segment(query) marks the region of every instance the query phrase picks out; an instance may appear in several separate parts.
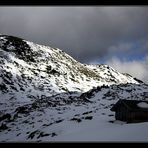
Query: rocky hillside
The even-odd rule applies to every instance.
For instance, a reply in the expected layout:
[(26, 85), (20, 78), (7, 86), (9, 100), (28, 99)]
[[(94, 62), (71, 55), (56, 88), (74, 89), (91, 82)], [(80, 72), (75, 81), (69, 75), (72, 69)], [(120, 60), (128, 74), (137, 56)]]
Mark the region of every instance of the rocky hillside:
[[(118, 85), (102, 86), (92, 89), (87, 92), (78, 95), (70, 93), (65, 93), (54, 96), (48, 98), (44, 98), (37, 100), (32, 103), (21, 105), (11, 110), (7, 108), (1, 108), (0, 127), (0, 141), (34, 141), (38, 142), (47, 141), (67, 141), (68, 139), (76, 141), (83, 139), (85, 140), (85, 137), (86, 136), (88, 140), (94, 140), (98, 138), (103, 136), (103, 140), (106, 138), (102, 135), (106, 134), (107, 138), (107, 133), (101, 134), (103, 133), (99, 131), (106, 131), (106, 129), (110, 129), (112, 132), (111, 128), (115, 128), (120, 126), (120, 121), (118, 125), (115, 121), (114, 113), (109, 110), (119, 99), (127, 99), (148, 100), (148, 85), (144, 84), (120, 84)], [(97, 126), (95, 132), (100, 137), (91, 136), (89, 139), (89, 131), (92, 135), (91, 130), (94, 130), (93, 125)], [(124, 131), (123, 127), (121, 122), (121, 129)], [(85, 135), (82, 134), (81, 131), (85, 131)], [(139, 134), (144, 133), (143, 129)], [(80, 139), (76, 137), (82, 135)], [(118, 137), (112, 137), (113, 140)], [(122, 135), (119, 131), (118, 135)], [(136, 127), (134, 131), (136, 132)], [(75, 133), (79, 133), (78, 135)]]
[(138, 84), (139, 83), (130, 76), (122, 74), (107, 65), (86, 65), (82, 64), (75, 60), (70, 56), (63, 51), (59, 49), (40, 45), (12, 36), (0, 35), (0, 90), (1, 96), (5, 95), (5, 99), (24, 101), (30, 101), (35, 99), (39, 99), (43, 96), (51, 96), (59, 93), (68, 92), (85, 92), (95, 87), (103, 85), (103, 84), (108, 85), (124, 83), (134, 83)]

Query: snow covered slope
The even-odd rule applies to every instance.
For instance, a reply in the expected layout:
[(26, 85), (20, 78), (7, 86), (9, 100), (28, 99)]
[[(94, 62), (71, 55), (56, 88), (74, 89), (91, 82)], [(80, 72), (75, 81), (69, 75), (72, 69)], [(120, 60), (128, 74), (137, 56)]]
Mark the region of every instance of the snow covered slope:
[(136, 84), (138, 83), (134, 80), (136, 80), (135, 78), (133, 79), (131, 75), (127, 74), (123, 74), (118, 72), (118, 71), (113, 69), (111, 66), (103, 64), (99, 64), (95, 65), (87, 65), (85, 66), (91, 69), (97, 73), (101, 77), (100, 81), (105, 85), (108, 85), (108, 83), (111, 84), (129, 83), (136, 83)]
[[(108, 85), (124, 83), (134, 83), (138, 84), (139, 83), (130, 76), (123, 75), (112, 68), (106, 65), (84, 65), (80, 63), (75, 60), (70, 56), (63, 51), (59, 49), (40, 45), (15, 37), (2, 35), (0, 37), (0, 83), (1, 81), (0, 88), (0, 93), (5, 94), (5, 100), (8, 94), (11, 96), (12, 100), (16, 98), (20, 101), (28, 101), (32, 100), (36, 98), (41, 98), (42, 95), (50, 96), (54, 95), (58, 93), (67, 92), (75, 92), (73, 91), (81, 92), (85, 92), (95, 87), (103, 85), (103, 84)], [(16, 97), (21, 95), (21, 99), (18, 97)]]
[[(108, 87), (104, 86), (98, 87), (82, 94), (77, 95), (71, 94), (67, 94), (57, 95), (47, 99), (38, 100), (31, 104), (23, 105), (5, 116), (5, 119), (1, 119), (2, 124), (0, 128), (1, 131), (0, 138), (1, 141), (34, 141), (39, 142), (46, 141), (50, 142), (51, 141), (148, 141), (148, 134), (147, 127), (148, 123), (127, 124), (119, 121), (115, 121), (114, 112), (111, 112), (110, 109), (114, 103), (115, 103), (120, 99), (129, 99), (148, 100), (148, 85), (144, 84), (122, 84), (118, 85), (112, 85)], [(57, 105), (53, 106), (52, 102), (57, 101)], [(59, 99), (64, 101), (58, 102)]]
[[(111, 114), (109, 110), (113, 103), (119, 99), (137, 98), (138, 99), (147, 99), (148, 86), (139, 80), (127, 74), (122, 74), (107, 65), (90, 65), (82, 64), (74, 59), (63, 51), (57, 48), (49, 47), (33, 43), (16, 37), (4, 35), (0, 35), (0, 141), (52, 141), (57, 140), (63, 135), (73, 133), (76, 127), (79, 129), (84, 122), (99, 120), (103, 117), (108, 123), (108, 115)], [(111, 115), (109, 118), (113, 118)]]

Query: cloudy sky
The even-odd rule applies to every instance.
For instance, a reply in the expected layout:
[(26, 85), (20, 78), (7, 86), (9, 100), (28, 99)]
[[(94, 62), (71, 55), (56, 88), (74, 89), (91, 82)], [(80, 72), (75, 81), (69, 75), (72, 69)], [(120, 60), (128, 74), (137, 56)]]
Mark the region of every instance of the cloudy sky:
[(82, 7), (75, 7), (0, 7), (0, 34), (5, 34), (17, 36), (41, 44), (57, 47), (63, 50), (78, 60), (83, 63), (106, 63), (110, 65), (121, 72), (126, 72), (148, 83), (148, 39), (148, 7), (145, 6), (141, 7), (132, 7), (128, 6), (124, 7), (110, 7), (112, 6), (104, 7)]

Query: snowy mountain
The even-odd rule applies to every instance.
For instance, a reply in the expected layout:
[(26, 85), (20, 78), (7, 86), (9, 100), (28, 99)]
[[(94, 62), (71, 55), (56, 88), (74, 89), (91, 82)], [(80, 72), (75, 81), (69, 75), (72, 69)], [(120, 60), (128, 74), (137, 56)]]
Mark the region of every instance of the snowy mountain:
[[(60, 136), (73, 132), (73, 128), (81, 128), (82, 121), (94, 121), (95, 119), (99, 119), (105, 116), (107, 121), (108, 121), (112, 118), (110, 108), (118, 99), (147, 99), (148, 85), (137, 79), (127, 74), (122, 74), (107, 65), (90, 65), (82, 64), (74, 59), (63, 51), (57, 48), (40, 45), (16, 37), (4, 35), (0, 35), (0, 134), (0, 141), (49, 141), (60, 140)], [(67, 132), (66, 128), (70, 129)]]
[(130, 76), (122, 74), (107, 65), (84, 65), (78, 62), (71, 57), (60, 49), (39, 45), (16, 37), (1, 35), (0, 38), (0, 72), (1, 76), (0, 78), (1, 86), (1, 91), (5, 94), (9, 94), (12, 96), (17, 95), (22, 96), (23, 100), (29, 101), (36, 97), (41, 98), (42, 95), (52, 96), (58, 93), (67, 92), (71, 92), (75, 91), (80, 92), (85, 92), (95, 87), (103, 85), (103, 84), (108, 85), (124, 83), (134, 83), (138, 84), (139, 83)]

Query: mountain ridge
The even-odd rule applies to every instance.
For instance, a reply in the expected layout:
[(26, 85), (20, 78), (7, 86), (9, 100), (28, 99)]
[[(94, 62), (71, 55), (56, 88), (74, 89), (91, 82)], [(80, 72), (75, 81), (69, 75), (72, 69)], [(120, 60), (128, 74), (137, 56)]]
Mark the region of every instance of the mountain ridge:
[[(112, 68), (106, 65), (93, 65), (95, 66), (90, 65), (82, 64), (74, 59), (63, 51), (57, 48), (54, 48), (46, 46), (36, 44), (16, 37), (10, 36), (1, 35), (0, 38), (1, 58), (1, 62), (4, 64), (3, 56), (5, 55), (7, 58), (7, 65), (11, 65), (15, 70), (16, 68), (19, 72), (20, 71), (19, 67), (23, 66), (29, 71), (28, 75), (31, 75), (35, 77), (35, 75), (40, 74), (39, 77), (48, 77), (50, 80), (51, 74), (56, 75), (53, 77), (57, 77), (55, 81), (60, 81), (58, 77), (62, 76), (61, 77), (61, 81), (62, 79), (63, 83), (59, 84), (62, 85), (63, 89), (67, 89), (68, 91), (72, 91), (76, 89), (78, 91), (87, 91), (95, 86), (102, 85), (102, 83), (108, 85), (116, 83), (138, 83), (132, 77), (121, 74)], [(123, 80), (118, 79), (112, 76), (115, 74), (120, 76)], [(65, 86), (69, 84), (75, 85), (73, 87)], [(102, 75), (97, 73), (104, 71)], [(82, 87), (80, 83), (85, 83)], [(110, 76), (110, 80), (106, 78)], [(59, 89), (58, 85), (56, 85), (57, 89)], [(102, 76), (106, 74), (107, 75), (106, 77)], [(64, 82), (66, 79), (68, 83)], [(21, 71), (21, 74), (23, 74), (23, 71)], [(9, 55), (5, 54), (9, 53)], [(85, 85), (87, 86), (85, 89)], [(54, 81), (53, 86), (55, 83)], [(109, 69), (109, 71), (106, 70)], [(46, 74), (49, 73), (49, 75)], [(6, 66), (9, 67), (11, 66)], [(36, 68), (39, 67), (38, 69)], [(30, 74), (33, 73), (35, 74)], [(91, 84), (94, 83), (93, 85)]]

